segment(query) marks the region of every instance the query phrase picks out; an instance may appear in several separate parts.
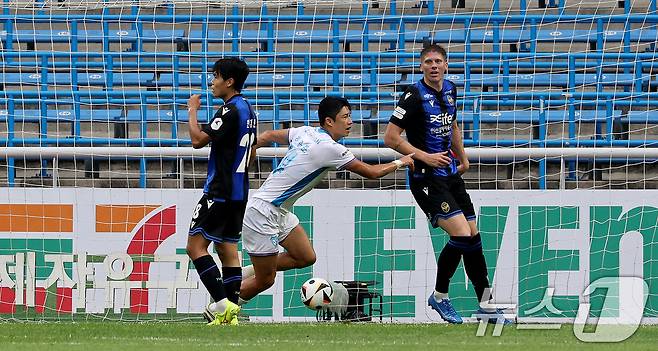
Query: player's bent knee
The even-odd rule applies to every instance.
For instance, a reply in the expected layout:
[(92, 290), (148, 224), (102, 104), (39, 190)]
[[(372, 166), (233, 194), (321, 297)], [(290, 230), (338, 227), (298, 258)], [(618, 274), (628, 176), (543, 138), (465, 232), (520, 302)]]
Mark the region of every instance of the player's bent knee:
[(188, 256), (191, 260), (196, 260), (196, 259), (204, 256), (209, 255), (209, 253), (206, 247), (196, 245), (188, 243), (186, 247), (186, 252)]
[(304, 258), (304, 263), (303, 261), (304, 266), (302, 267), (307, 267), (312, 265), (316, 262), (317, 258), (315, 254), (316, 253), (311, 253), (311, 254), (305, 257)]
[(224, 250), (219, 254), (219, 258), (222, 263), (227, 265), (228, 266), (239, 266), (240, 264), (239, 257), (237, 251), (227, 252), (229, 250)]
[(186, 252), (188, 256), (189, 257), (194, 260), (195, 259), (201, 256), (199, 248), (189, 243), (188, 243), (186, 247)]

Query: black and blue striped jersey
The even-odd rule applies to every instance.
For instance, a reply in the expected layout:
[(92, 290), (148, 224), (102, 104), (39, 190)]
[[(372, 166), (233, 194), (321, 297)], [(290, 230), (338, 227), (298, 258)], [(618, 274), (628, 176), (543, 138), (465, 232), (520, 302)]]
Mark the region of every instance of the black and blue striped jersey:
[(204, 194), (216, 201), (247, 201), (249, 186), (248, 166), (250, 162), (251, 146), (256, 143), (256, 135), (257, 117), (251, 105), (241, 94), (232, 97), (220, 107), (208, 124), (202, 125), (202, 130), (211, 137), (211, 148), (209, 157), (207, 177), (204, 187)]
[[(450, 151), (452, 138), (452, 124), (456, 119), (457, 115), (456, 102), (457, 93), (455, 84), (448, 80), (443, 80), (442, 90), (438, 91), (427, 85), (422, 79), (413, 85), (409, 86), (401, 97), (392, 115), (390, 122), (405, 130), (408, 141), (411, 145), (428, 153), (435, 153)], [(450, 152), (447, 154), (452, 160), (451, 164), (443, 168), (433, 168), (417, 160), (414, 173), (419, 174), (432, 174), (438, 176), (449, 176), (457, 173), (456, 161)]]

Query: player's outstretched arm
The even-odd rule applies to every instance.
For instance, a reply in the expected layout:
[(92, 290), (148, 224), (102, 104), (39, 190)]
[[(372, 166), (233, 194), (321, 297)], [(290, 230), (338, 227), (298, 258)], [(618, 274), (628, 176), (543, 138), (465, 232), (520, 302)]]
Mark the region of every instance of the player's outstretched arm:
[(198, 123), (197, 116), (197, 112), (201, 105), (200, 95), (196, 94), (190, 97), (188, 101), (188, 127), (190, 139), (192, 143), (193, 148), (197, 149), (205, 146), (209, 143), (211, 139), (209, 135), (202, 131)]
[(402, 154), (414, 154), (416, 159), (432, 167), (444, 167), (449, 165), (453, 161), (448, 157), (447, 152), (435, 153), (431, 154), (415, 147), (402, 137), (401, 133), (405, 130), (393, 123), (389, 123), (385, 132), (384, 141), (386, 146)]
[(252, 147), (256, 149), (260, 147), (264, 147), (269, 146), (273, 143), (284, 144), (289, 144), (289, 129), (282, 129), (280, 130), (269, 130), (262, 133), (258, 135), (257, 139), (257, 143)]
[(412, 170), (414, 163), (413, 158), (414, 154), (412, 153), (392, 162), (383, 164), (373, 165), (368, 164), (357, 159), (350, 161), (344, 168), (369, 179), (378, 179), (403, 167), (410, 167)]

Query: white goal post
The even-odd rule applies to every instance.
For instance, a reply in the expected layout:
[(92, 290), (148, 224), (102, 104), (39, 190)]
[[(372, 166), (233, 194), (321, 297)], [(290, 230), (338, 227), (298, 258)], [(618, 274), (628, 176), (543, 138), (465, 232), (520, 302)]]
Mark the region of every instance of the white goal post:
[[(122, 156), (131, 157), (207, 157), (209, 148), (195, 149), (188, 147), (13, 147), (0, 150), (0, 158), (49, 158), (82, 157), (118, 157)], [(587, 158), (643, 158), (647, 160), (653, 160), (658, 159), (658, 147), (642, 148), (612, 148), (608, 147), (592, 148), (498, 148), (482, 147), (482, 148), (466, 148), (469, 159), (476, 160), (493, 160), (503, 158), (512, 158), (520, 160), (528, 159)], [(401, 155), (395, 151), (387, 148), (349, 148), (356, 157), (367, 160), (378, 159), (383, 161), (390, 160)], [(257, 150), (257, 157), (283, 157), (288, 149), (283, 147), (264, 147)]]
[[(467, 148), (467, 155), (471, 161), (495, 161), (512, 160), (516, 162), (530, 160), (560, 160), (559, 182), (558, 189), (566, 189), (566, 161), (573, 160), (640, 159), (646, 162), (658, 160), (658, 148), (612, 148), (608, 147), (594, 148), (499, 148), (484, 147), (480, 148)], [(63, 158), (85, 158), (90, 157), (99, 158), (132, 157), (145, 158), (180, 157), (179, 164), (182, 170), (184, 165), (183, 158), (207, 158), (209, 148), (195, 149), (188, 147), (11, 147), (0, 151), (0, 158), (39, 159), (53, 161), (53, 187), (58, 183), (58, 161)], [(389, 148), (358, 148), (350, 148), (356, 157), (364, 160), (390, 161), (402, 155)], [(283, 157), (287, 151), (287, 147), (265, 147), (257, 150), (257, 156), (266, 158)], [(183, 175), (179, 179), (179, 187), (183, 189)]]

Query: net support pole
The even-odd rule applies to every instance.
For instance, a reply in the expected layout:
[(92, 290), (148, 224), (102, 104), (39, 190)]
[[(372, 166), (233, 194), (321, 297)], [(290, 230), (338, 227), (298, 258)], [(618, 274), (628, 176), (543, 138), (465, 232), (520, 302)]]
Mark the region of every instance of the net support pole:
[(52, 161), (52, 165), (53, 169), (52, 172), (52, 177), (53, 185), (52, 183), (53, 188), (59, 187), (58, 186), (59, 181), (58, 179), (59, 175), (58, 174), (58, 157), (53, 157)]
[(560, 190), (564, 190), (566, 187), (566, 177), (565, 173), (566, 171), (565, 162), (564, 158), (561, 158), (560, 161), (559, 183), (559, 188)]
[(184, 187), (184, 160), (185, 159), (181, 158), (179, 160), (179, 165), (178, 169), (179, 175), (178, 173), (179, 184), (178, 184), (180, 189), (183, 189)]

